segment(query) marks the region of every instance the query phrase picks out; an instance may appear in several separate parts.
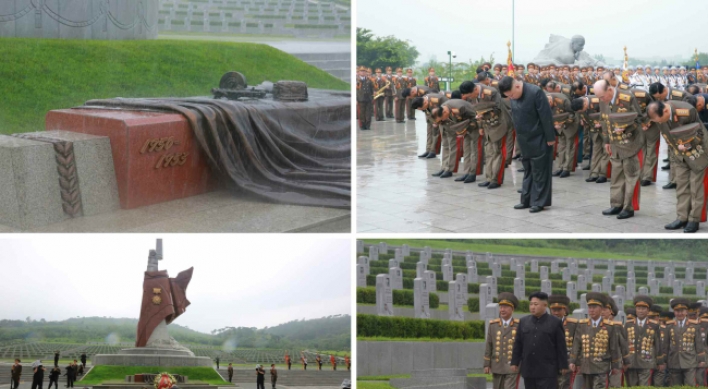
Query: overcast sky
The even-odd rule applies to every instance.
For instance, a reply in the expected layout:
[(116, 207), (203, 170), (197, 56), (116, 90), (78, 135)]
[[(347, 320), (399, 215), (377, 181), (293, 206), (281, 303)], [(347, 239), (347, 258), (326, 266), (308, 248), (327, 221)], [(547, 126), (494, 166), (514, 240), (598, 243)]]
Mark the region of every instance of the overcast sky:
[[(699, 51), (708, 52), (708, 44), (703, 33), (703, 25), (708, 9), (708, 0), (694, 0), (649, 1), (643, 0), (598, 0), (588, 1), (562, 0), (515, 0), (515, 62), (528, 63), (543, 49), (552, 33), (570, 38), (578, 33), (586, 38), (585, 51), (591, 55), (602, 54), (607, 58), (623, 59), (623, 45), (627, 45), (629, 57), (645, 58), (657, 56), (667, 58), (678, 55), (686, 60), (697, 47)], [(496, 62), (507, 61), (507, 41), (512, 40), (512, 0), (435, 0), (357, 0), (357, 27), (369, 28), (378, 36), (393, 35), (400, 39), (410, 40), (421, 54), (417, 61), (426, 62), (434, 55), (441, 61), (448, 61), (447, 50), (455, 51), (461, 63), (470, 59), (477, 60), (483, 55), (487, 60), (493, 51)]]
[[(175, 323), (203, 332), (227, 326), (263, 328), (302, 318), (314, 318), (351, 312), (350, 267), (351, 261), (350, 238), (325, 238), (308, 235), (191, 234), (163, 236), (164, 258), (160, 263), (160, 270), (167, 269), (171, 278), (193, 265), (194, 273), (186, 293), (191, 304)], [(28, 315), (34, 319), (61, 320), (78, 316), (101, 316), (139, 318), (143, 278), (149, 252), (159, 235), (81, 235), (77, 234), (0, 238), (0, 319), (25, 319)]]

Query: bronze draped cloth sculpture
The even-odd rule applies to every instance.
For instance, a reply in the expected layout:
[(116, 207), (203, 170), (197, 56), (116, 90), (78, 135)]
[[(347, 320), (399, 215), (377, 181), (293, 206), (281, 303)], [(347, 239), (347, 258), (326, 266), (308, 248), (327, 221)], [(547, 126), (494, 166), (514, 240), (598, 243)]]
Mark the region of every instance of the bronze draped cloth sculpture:
[(191, 280), (193, 271), (193, 267), (179, 273), (176, 278), (169, 278), (167, 270), (155, 271), (146, 271), (144, 276), (143, 295), (140, 317), (137, 329), (136, 347), (145, 347), (156, 327), (164, 320), (168, 325), (186, 311), (186, 307), (191, 304), (186, 297), (186, 289)]
[(300, 205), (332, 207), (349, 209), (351, 204), (351, 135), (350, 98), (348, 93), (311, 90), (309, 102), (283, 102), (265, 99), (261, 100), (234, 101), (202, 98), (126, 99), (90, 100), (82, 108), (110, 107), (128, 110), (146, 109), (181, 113), (189, 122), (199, 143), (211, 166), (216, 172), (227, 178), (232, 187), (255, 194), (271, 201)]

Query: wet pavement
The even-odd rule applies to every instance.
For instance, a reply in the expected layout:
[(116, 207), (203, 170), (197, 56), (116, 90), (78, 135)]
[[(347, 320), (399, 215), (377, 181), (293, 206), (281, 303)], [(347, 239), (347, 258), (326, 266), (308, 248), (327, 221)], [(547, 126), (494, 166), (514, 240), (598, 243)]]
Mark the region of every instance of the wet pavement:
[[(514, 161), (506, 171), (503, 186), (492, 190), (476, 186), (483, 181), (483, 175), (477, 176), (477, 182), (466, 184), (454, 181), (459, 175), (444, 179), (430, 176), (440, 170), (440, 157), (429, 159), (416, 158), (424, 150), (426, 127), (424, 114), (417, 111), (417, 120), (395, 123), (392, 118), (380, 123), (373, 120), (370, 131), (357, 130), (357, 232), (370, 233), (439, 232), (501, 233), (506, 232), (535, 233), (564, 233), (569, 232), (592, 233), (667, 233), (663, 226), (675, 220), (675, 190), (665, 190), (660, 187), (668, 182), (668, 171), (659, 170), (656, 183), (641, 189), (640, 209), (632, 219), (620, 220), (613, 216), (602, 216), (601, 211), (610, 207), (609, 182), (601, 184), (584, 182), (590, 172), (578, 169), (567, 178), (553, 177), (553, 206), (537, 214), (531, 214), (526, 210), (516, 210), (512, 207), (519, 202), (519, 190), (523, 174), (517, 171), (521, 166), (520, 161)], [(664, 165), (662, 159), (666, 158), (666, 148), (662, 141), (659, 159), (660, 166)], [(708, 226), (702, 224), (699, 233), (708, 231)]]

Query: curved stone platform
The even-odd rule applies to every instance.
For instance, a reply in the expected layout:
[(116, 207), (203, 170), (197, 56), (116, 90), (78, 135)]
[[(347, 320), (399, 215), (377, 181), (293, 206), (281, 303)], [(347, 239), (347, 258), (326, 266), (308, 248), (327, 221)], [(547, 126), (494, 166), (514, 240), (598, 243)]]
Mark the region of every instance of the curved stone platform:
[(111, 365), (134, 366), (149, 366), (172, 367), (188, 366), (191, 367), (212, 367), (213, 363), (210, 357), (196, 357), (189, 351), (173, 349), (141, 348), (122, 349), (118, 354), (96, 354), (92, 360), (94, 365)]

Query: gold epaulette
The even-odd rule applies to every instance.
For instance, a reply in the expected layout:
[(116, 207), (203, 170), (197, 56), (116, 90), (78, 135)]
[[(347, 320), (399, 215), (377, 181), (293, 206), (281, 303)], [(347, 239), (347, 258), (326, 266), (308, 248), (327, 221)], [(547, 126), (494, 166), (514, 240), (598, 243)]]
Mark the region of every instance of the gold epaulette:
[(658, 320), (654, 320), (650, 319), (647, 321), (652, 324), (660, 324)]
[(485, 356), (484, 359), (485, 360), (491, 360), (491, 359)]
[(490, 324), (495, 323), (500, 323), (501, 321), (501, 319), (492, 319), (494, 320), (490, 320)]
[(674, 320), (670, 320), (665, 323), (667, 325), (671, 325), (675, 324), (675, 321)]
[(701, 323), (708, 323), (708, 318), (702, 318), (700, 319)]
[(633, 324), (635, 323), (635, 319), (634, 318), (632, 319), (628, 319), (626, 323), (629, 324), (629, 323)]
[(584, 324), (588, 323), (588, 319), (582, 319), (578, 322), (581, 324)]
[(615, 325), (622, 326), (622, 322), (620, 321), (613, 321), (614, 326)]
[(609, 320), (603, 319), (602, 322), (603, 324), (610, 325), (610, 326), (614, 325), (614, 322)]
[(515, 318), (513, 319), (513, 323), (517, 324), (521, 321), (519, 319)]
[(578, 323), (578, 320), (574, 318), (567, 317), (565, 320), (569, 323)]
[(694, 320), (690, 319), (687, 321), (691, 324), (698, 325), (699, 323), (699, 321), (698, 320)]

